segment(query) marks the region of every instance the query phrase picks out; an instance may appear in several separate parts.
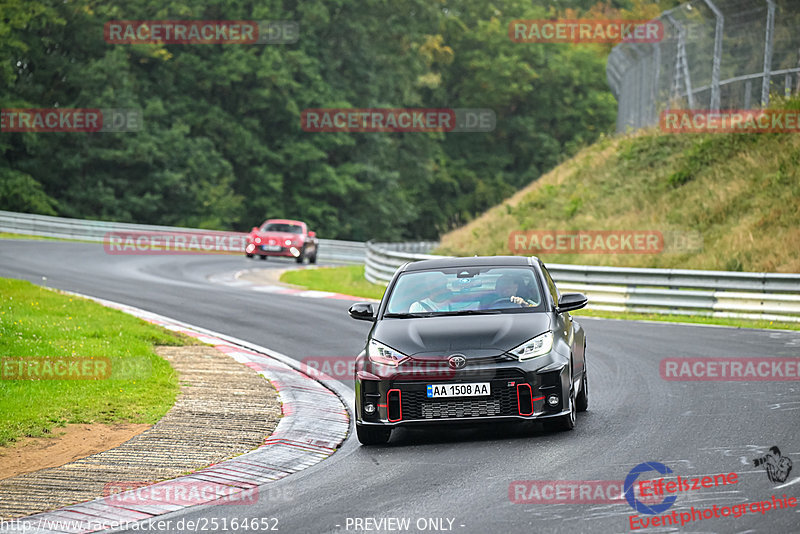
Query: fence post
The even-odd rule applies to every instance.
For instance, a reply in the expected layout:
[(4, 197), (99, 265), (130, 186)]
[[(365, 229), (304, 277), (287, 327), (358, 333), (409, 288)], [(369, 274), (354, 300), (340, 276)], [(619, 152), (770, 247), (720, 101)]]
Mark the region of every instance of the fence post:
[(748, 79), (745, 83), (745, 87), (744, 104), (743, 109), (750, 109), (751, 105), (752, 95), (752, 81)]
[(715, 6), (712, 0), (704, 0), (710, 9), (714, 12), (716, 20), (715, 29), (714, 52), (712, 71), (710, 111), (719, 111), (720, 107), (720, 70), (722, 50), (722, 44), (724, 25), (724, 17), (720, 10)]
[(658, 100), (658, 89), (661, 72), (661, 54), (660, 43), (653, 43), (654, 50), (653, 57), (654, 55), (655, 70), (653, 79), (651, 86), (650, 104), (649, 108), (651, 112), (648, 125), (659, 124), (659, 112), (657, 104)]
[(764, 66), (764, 73), (762, 83), (762, 97), (761, 101), (762, 107), (766, 108), (769, 104), (770, 92), (771, 65), (772, 61), (774, 31), (775, 9), (775, 5), (774, 0), (766, 0), (768, 7), (765, 41)]
[(669, 12), (665, 12), (665, 16), (678, 32), (678, 41), (676, 59), (676, 63), (673, 76), (673, 95), (679, 95), (680, 87), (680, 80), (682, 76), (687, 98), (689, 109), (694, 109), (694, 98), (691, 80), (689, 71), (685, 45), (685, 30)]

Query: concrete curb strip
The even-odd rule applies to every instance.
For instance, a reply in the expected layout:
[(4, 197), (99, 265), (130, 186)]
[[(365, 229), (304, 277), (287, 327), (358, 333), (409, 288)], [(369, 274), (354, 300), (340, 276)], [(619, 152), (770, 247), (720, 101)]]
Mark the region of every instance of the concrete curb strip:
[[(163, 490), (165, 494), (177, 485), (212, 484), (224, 489), (224, 494), (235, 500), (238, 494), (245, 500), (259, 494), (255, 488), (311, 466), (330, 456), (344, 441), (349, 431), (350, 419), (347, 404), (337, 393), (299, 371), (299, 363), (288, 357), (240, 340), (132, 307), (93, 297), (75, 294), (133, 315), (173, 331), (180, 332), (210, 344), (233, 359), (255, 370), (270, 381), (278, 391), (283, 415), (272, 435), (257, 449), (188, 475), (149, 486), (150, 492)], [(104, 530), (185, 508), (189, 505), (167, 503), (137, 503), (136, 490), (113, 495), (114, 499), (102, 498), (8, 522), (1, 528), (0, 532), (74, 533)], [(220, 498), (215, 495), (203, 495), (191, 505), (210, 503)]]

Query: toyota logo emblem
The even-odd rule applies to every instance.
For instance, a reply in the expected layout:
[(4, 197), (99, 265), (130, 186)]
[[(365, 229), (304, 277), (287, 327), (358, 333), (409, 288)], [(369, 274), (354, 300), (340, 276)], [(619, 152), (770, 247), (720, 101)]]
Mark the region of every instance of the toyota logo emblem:
[(448, 359), (448, 363), (451, 368), (456, 369), (461, 369), (465, 367), (467, 362), (466, 357), (462, 354), (452, 354)]

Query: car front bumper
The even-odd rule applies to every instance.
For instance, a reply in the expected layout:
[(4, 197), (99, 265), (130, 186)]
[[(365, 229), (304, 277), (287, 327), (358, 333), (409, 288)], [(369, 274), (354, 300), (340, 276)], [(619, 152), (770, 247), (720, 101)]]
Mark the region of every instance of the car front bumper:
[(246, 248), (246, 253), (256, 255), (278, 257), (285, 257), (296, 258), (302, 253), (303, 247), (302, 246), (281, 246), (277, 248), (270, 248), (266, 245), (261, 245), (253, 244), (254, 246), (251, 252), (250, 247)]
[[(356, 419), (359, 424), (382, 426), (428, 425), (433, 424), (537, 420), (561, 416), (569, 413), (569, 396), (571, 383), (569, 359), (551, 352), (551, 355), (525, 362), (511, 361), (496, 365), (474, 366), (445, 379), (433, 377), (409, 379), (400, 377), (384, 378), (362, 369), (357, 372), (355, 384), (356, 396)], [(492, 394), (485, 396), (428, 398), (427, 386), (433, 384), (488, 383)], [(367, 405), (372, 405), (374, 411), (370, 411)]]

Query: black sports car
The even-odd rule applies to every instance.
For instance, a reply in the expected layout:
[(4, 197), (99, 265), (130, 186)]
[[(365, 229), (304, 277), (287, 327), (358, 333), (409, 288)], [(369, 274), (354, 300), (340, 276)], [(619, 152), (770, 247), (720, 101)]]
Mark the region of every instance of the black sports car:
[(393, 428), (402, 425), (426, 425), (505, 420), (542, 420), (556, 429), (573, 429), (577, 412), (588, 408), (588, 387), (585, 358), (585, 331), (567, 312), (584, 307), (588, 299), (578, 292), (561, 295), (543, 263), (536, 257), (509, 256), (436, 259), (406, 264), (397, 270), (376, 310), (372, 303), (356, 303), (348, 310), (352, 318), (374, 322), (364, 350), (357, 358), (355, 382), (357, 436), (362, 445), (387, 443)]

